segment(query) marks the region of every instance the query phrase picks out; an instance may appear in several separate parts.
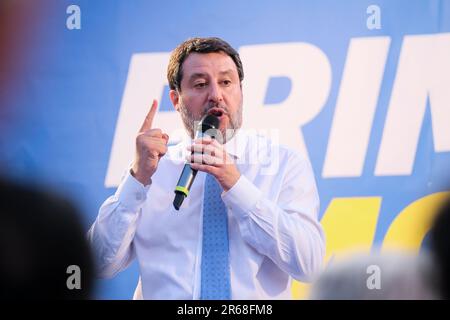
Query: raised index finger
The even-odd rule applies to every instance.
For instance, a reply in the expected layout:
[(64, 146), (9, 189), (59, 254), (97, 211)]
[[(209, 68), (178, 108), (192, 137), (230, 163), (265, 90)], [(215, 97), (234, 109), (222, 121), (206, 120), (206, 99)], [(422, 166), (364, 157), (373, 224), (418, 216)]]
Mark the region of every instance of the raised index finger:
[(152, 125), (153, 119), (157, 111), (158, 102), (155, 98), (152, 103), (152, 105), (139, 131), (140, 132), (144, 132), (150, 129), (151, 129)]

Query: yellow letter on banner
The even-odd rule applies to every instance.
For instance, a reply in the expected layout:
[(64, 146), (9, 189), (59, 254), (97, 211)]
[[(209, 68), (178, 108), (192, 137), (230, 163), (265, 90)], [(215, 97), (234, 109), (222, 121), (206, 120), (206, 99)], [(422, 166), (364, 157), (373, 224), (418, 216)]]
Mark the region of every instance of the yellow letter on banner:
[(398, 214), (387, 232), (383, 242), (383, 250), (398, 249), (410, 250), (411, 251), (418, 252), (421, 244), (432, 223), (433, 219), (439, 208), (443, 203), (446, 198), (450, 196), (450, 192), (440, 192), (426, 196), (415, 201), (409, 205)]
[[(340, 255), (358, 250), (359, 251), (369, 251), (373, 242), (379, 211), (381, 204), (381, 197), (356, 197), (352, 198), (334, 198), (328, 207), (323, 217), (321, 222), (325, 232), (326, 240), (326, 250), (325, 265), (329, 262), (330, 258), (334, 259)], [(308, 293), (309, 285), (304, 283), (294, 281), (292, 291), (294, 299), (306, 299)]]

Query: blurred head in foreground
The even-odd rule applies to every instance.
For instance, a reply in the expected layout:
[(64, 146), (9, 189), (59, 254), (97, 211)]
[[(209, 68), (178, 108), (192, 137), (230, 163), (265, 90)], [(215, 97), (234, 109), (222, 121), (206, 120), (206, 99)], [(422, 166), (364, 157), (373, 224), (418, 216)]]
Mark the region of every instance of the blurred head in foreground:
[(435, 299), (439, 298), (435, 288), (436, 279), (434, 278), (433, 267), (430, 257), (426, 254), (416, 255), (396, 252), (356, 255), (342, 261), (330, 265), (313, 283), (309, 299), (318, 300), (388, 300)]
[(68, 201), (54, 194), (29, 187), (20, 186), (0, 178), (0, 299), (88, 299), (92, 290), (93, 268), (89, 249), (85, 240), (83, 229), (79, 219), (79, 214), (75, 207)]
[(450, 270), (450, 197), (441, 208), (437, 214), (431, 229), (430, 232), (430, 244), (436, 263), (437, 270), (440, 276), (440, 280), (438, 286), (443, 299), (450, 299), (450, 278), (448, 274)]

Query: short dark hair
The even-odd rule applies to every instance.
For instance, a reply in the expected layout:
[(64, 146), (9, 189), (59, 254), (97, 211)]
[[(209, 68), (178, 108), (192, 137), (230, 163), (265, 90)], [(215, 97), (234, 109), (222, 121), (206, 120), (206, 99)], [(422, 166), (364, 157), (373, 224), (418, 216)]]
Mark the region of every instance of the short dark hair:
[(239, 55), (235, 49), (231, 47), (228, 43), (221, 39), (216, 37), (201, 38), (197, 37), (195, 38), (191, 38), (178, 45), (173, 51), (170, 57), (167, 72), (167, 77), (169, 84), (171, 90), (181, 90), (181, 83), (183, 75), (182, 65), (184, 61), (192, 52), (199, 53), (204, 53), (223, 52), (232, 58), (237, 68), (240, 81), (242, 81), (244, 77), (243, 67)]

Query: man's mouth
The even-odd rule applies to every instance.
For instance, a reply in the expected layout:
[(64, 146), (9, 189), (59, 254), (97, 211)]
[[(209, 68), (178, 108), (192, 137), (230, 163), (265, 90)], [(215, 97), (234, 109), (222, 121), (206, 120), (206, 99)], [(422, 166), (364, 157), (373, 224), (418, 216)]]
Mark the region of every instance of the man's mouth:
[(216, 107), (209, 109), (207, 113), (209, 115), (213, 115), (219, 118), (220, 118), (225, 115), (227, 115), (227, 113), (224, 109)]

